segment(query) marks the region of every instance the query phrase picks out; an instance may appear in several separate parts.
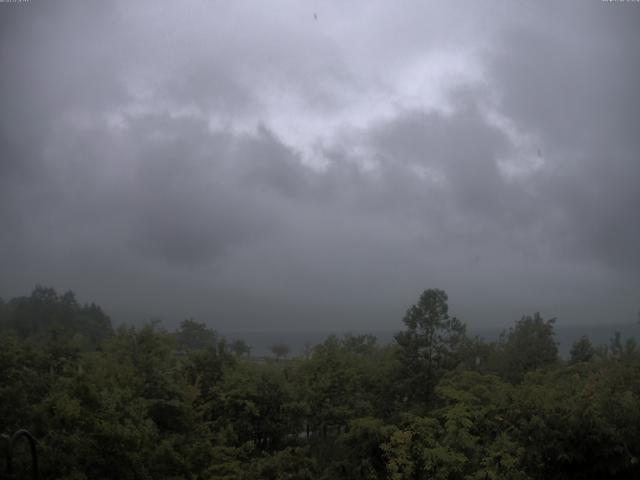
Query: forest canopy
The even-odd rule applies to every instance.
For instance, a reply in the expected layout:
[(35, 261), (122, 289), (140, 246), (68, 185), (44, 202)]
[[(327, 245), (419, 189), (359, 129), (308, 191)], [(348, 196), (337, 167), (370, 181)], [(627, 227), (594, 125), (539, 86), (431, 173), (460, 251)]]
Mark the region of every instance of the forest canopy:
[(330, 336), (301, 355), (293, 355), (284, 343), (273, 345), (271, 357), (252, 357), (249, 346), (241, 341), (229, 342), (208, 325), (186, 318), (175, 331), (168, 331), (157, 322), (114, 328), (108, 316), (95, 304), (80, 304), (72, 292), (58, 294), (53, 288), (37, 287), (30, 295), (0, 302), (0, 434), (27, 427), (38, 440), (42, 478), (75, 479), (491, 479), (640, 478), (640, 355), (635, 340), (614, 335), (609, 345), (593, 345), (586, 336), (573, 343), (569, 359), (560, 359), (554, 335), (555, 319), (546, 319), (539, 313), (523, 316), (494, 343), (467, 334), (464, 322), (449, 313), (448, 296), (443, 290), (427, 289), (407, 311), (394, 342), (382, 345), (371, 335)]

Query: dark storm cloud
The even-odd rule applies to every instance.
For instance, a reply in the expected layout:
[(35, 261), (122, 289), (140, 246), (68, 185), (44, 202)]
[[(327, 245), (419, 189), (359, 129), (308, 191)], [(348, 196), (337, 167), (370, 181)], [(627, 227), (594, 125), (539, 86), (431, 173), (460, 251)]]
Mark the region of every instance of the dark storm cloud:
[[(165, 119), (151, 131), (163, 140), (149, 142), (138, 150), (136, 170), (129, 181), (131, 208), (134, 213), (132, 238), (136, 249), (142, 254), (154, 255), (171, 262), (199, 263), (211, 260), (246, 242), (263, 241), (281, 225), (281, 214), (272, 203), (280, 197), (290, 197), (295, 201), (304, 186), (303, 169), (295, 159), (293, 154), (265, 129), (261, 129), (254, 135), (234, 135), (227, 132), (209, 133), (201, 121), (185, 119), (179, 120)], [(135, 137), (126, 142), (134, 146), (143, 135), (136, 129)], [(144, 129), (149, 127), (150, 119), (139, 119)]]
[[(29, 235), (26, 231), (45, 203), (58, 203), (50, 183), (51, 176), (64, 167), (49, 161), (48, 149), (52, 140), (59, 131), (59, 124), (65, 112), (72, 108), (81, 108), (87, 111), (95, 111), (124, 99), (124, 90), (115, 78), (102, 74), (103, 70), (117, 69), (119, 62), (113, 55), (108, 55), (101, 46), (108, 43), (108, 26), (113, 18), (113, 11), (96, 3), (76, 5), (35, 2), (22, 8), (1, 8), (0, 13), (0, 63), (2, 67), (0, 95), (1, 112), (0, 117), (0, 197), (3, 219), (13, 219), (9, 231), (12, 236)], [(10, 236), (5, 236), (4, 241), (11, 241)], [(62, 30), (55, 25), (65, 25)]]
[(434, 3), (403, 12), (383, 2), (326, 5), (317, 22), (301, 3), (280, 9), (242, 2), (226, 5), (187, 2), (183, 4), (34, 1), (0, 9), (0, 64), (2, 68), (0, 147), (1, 296), (22, 294), (37, 282), (76, 290), (81, 297), (102, 303), (119, 318), (141, 320), (157, 314), (171, 320), (193, 315), (222, 328), (397, 328), (404, 309), (428, 286), (446, 288), (457, 312), (470, 322), (504, 323), (534, 309), (572, 321), (623, 321), (637, 309), (640, 225), (635, 218), (640, 199), (637, 80), (639, 76), (638, 7), (564, 2), (553, 7), (492, 5), (461, 10)]
[(444, 116), (436, 113), (412, 112), (397, 118), (371, 133), (376, 150), (385, 160), (385, 164), (391, 165), (395, 162), (402, 162), (405, 166), (418, 171), (422, 168), (426, 169), (426, 176), (440, 177), (443, 184), (439, 188), (462, 210), (493, 215), (498, 214), (504, 204), (502, 196), (507, 188), (498, 170), (496, 159), (503, 155), (508, 146), (508, 141), (503, 133), (487, 124), (475, 108), (469, 107), (456, 112), (450, 116)]
[(550, 17), (544, 8), (535, 9), (533, 21), (508, 31), (505, 42), (507, 46), (495, 58), (492, 72), (503, 110), (539, 138), (539, 148), (548, 158), (549, 168), (545, 175), (535, 179), (546, 198), (540, 199), (562, 212), (565, 223), (560, 234), (569, 238), (569, 247), (583, 252), (589, 258), (595, 258), (623, 270), (637, 271), (640, 266), (640, 223), (636, 219), (640, 198), (640, 140), (636, 129), (640, 121), (640, 96), (636, 85), (640, 74), (640, 57), (632, 46), (639, 42), (640, 9), (595, 2), (578, 7), (572, 3), (562, 2), (554, 8), (561, 15)]

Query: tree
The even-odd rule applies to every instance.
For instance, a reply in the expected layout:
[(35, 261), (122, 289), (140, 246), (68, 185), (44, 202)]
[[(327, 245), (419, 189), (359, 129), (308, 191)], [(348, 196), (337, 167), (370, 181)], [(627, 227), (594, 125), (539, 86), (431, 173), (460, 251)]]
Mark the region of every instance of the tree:
[(223, 403), (223, 416), (230, 424), (237, 436), (240, 443), (251, 442), (257, 452), (272, 452), (283, 447), (288, 436), (298, 434), (302, 429), (302, 422), (295, 403), (293, 390), (280, 365), (273, 362), (262, 363), (242, 362), (226, 376), (221, 388)]
[(349, 419), (370, 415), (374, 408), (369, 394), (380, 369), (370, 363), (368, 358), (348, 350), (336, 336), (332, 335), (314, 348), (312, 357), (303, 364), (300, 373), (304, 387), (301, 392), (307, 408), (307, 431), (317, 436), (330, 437), (347, 428)]
[(408, 329), (396, 335), (396, 341), (399, 346), (400, 358), (400, 372), (405, 388), (405, 393), (408, 398), (413, 397), (417, 399), (428, 400), (438, 379), (444, 371), (455, 367), (459, 360), (459, 354), (466, 338), (465, 333), (466, 327), (457, 318), (449, 316), (448, 311), (447, 295), (443, 290), (429, 289), (423, 292), (417, 304), (408, 309), (403, 321)]
[(370, 354), (376, 350), (377, 338), (371, 334), (356, 335), (347, 333), (342, 339), (341, 342), (343, 346), (347, 351), (363, 355)]
[(570, 363), (574, 364), (581, 362), (587, 362), (591, 360), (594, 356), (596, 354), (596, 350), (591, 342), (587, 336), (582, 336), (581, 338), (573, 343), (570, 353)]
[(277, 343), (273, 345), (272, 344), (271, 351), (278, 361), (280, 359), (285, 358), (289, 355), (290, 351), (290, 350), (289, 346), (283, 343)]
[(36, 286), (30, 296), (13, 298), (8, 304), (0, 304), (0, 329), (12, 331), (22, 338), (28, 338), (42, 344), (57, 335), (76, 339), (78, 344), (82, 344), (90, 349), (95, 349), (100, 342), (114, 334), (109, 317), (96, 304), (80, 305), (77, 301), (75, 295), (71, 290), (59, 296), (53, 288)]
[(362, 417), (350, 421), (348, 431), (339, 439), (338, 446), (341, 453), (333, 463), (339, 465), (344, 472), (340, 477), (334, 471), (334, 477), (354, 479), (377, 479), (387, 478), (387, 469), (385, 455), (382, 445), (389, 441), (390, 437), (398, 428), (384, 424), (383, 420), (373, 417)]
[(237, 356), (241, 357), (242, 356), (249, 356), (251, 351), (251, 347), (242, 339), (237, 339), (232, 342), (230, 346), (230, 350)]
[(186, 319), (181, 322), (179, 329), (175, 333), (179, 346), (186, 350), (193, 350), (204, 349), (208, 347), (216, 347), (218, 340), (217, 332), (207, 327), (204, 323), (195, 321), (194, 319)]
[(556, 363), (558, 359), (558, 352), (557, 345), (554, 339), (554, 330), (555, 318), (544, 320), (537, 311), (533, 316), (524, 316), (507, 332), (503, 332), (501, 338), (503, 349), (503, 357), (501, 369), (504, 376), (507, 380), (516, 383), (522, 381), (526, 372)]
[(627, 339), (625, 343), (623, 344), (621, 335), (619, 331), (616, 331), (610, 341), (610, 344), (608, 348), (608, 354), (611, 359), (619, 360), (626, 356), (632, 356), (636, 353), (637, 349), (637, 344), (636, 339), (632, 337)]

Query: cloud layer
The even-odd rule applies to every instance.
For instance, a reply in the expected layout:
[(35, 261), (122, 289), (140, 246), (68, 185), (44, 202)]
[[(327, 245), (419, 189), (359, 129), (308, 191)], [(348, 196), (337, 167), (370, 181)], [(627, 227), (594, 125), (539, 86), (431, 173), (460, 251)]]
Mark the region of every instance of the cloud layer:
[(157, 315), (171, 322), (192, 315), (222, 330), (304, 329), (397, 329), (404, 310), (425, 287), (441, 287), (449, 292), (453, 311), (472, 325), (505, 324), (534, 309), (569, 323), (613, 323), (633, 320), (640, 303), (640, 157), (638, 77), (640, 7), (632, 3), (560, 2), (554, 6), (419, 2), (400, 9), (386, 2), (324, 2), (314, 7), (296, 2), (188, 2), (37, 2), (0, 5), (0, 64), (2, 71), (0, 126), (0, 295), (8, 297), (26, 292), (36, 283), (50, 284), (103, 304), (117, 320), (143, 320)]

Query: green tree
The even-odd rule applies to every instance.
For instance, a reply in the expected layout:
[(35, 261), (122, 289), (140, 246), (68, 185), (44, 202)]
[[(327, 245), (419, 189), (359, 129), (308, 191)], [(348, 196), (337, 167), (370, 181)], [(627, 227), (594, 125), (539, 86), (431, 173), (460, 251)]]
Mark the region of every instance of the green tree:
[(272, 452), (285, 446), (288, 435), (297, 435), (302, 429), (301, 415), (294, 399), (293, 387), (287, 380), (280, 364), (271, 362), (260, 364), (244, 362), (239, 364), (225, 377), (222, 392), (222, 412), (232, 430), (237, 434), (239, 445), (250, 441), (257, 453)]
[(215, 347), (218, 342), (218, 335), (216, 331), (209, 328), (202, 322), (198, 322), (193, 319), (184, 319), (175, 334), (179, 347), (185, 350), (193, 350), (204, 349), (208, 347)]
[(367, 334), (361, 335), (347, 334), (342, 338), (341, 342), (345, 349), (352, 352), (362, 354), (370, 354), (374, 352), (377, 346), (377, 339), (374, 335)]
[(46, 478), (78, 479), (83, 478), (110, 478), (133, 479), (158, 478), (195, 478), (212, 463), (210, 433), (200, 411), (196, 408), (198, 391), (187, 382), (178, 365), (179, 356), (175, 354), (175, 338), (167, 332), (157, 329), (155, 325), (147, 325), (140, 329), (130, 328), (119, 328), (115, 335), (105, 343), (100, 351), (86, 353), (78, 358), (72, 368), (66, 368), (58, 373), (49, 391), (34, 408), (45, 462), (43, 468)]
[(287, 447), (269, 455), (255, 458), (246, 470), (241, 480), (280, 480), (284, 479), (307, 480), (315, 480), (319, 478), (316, 470), (316, 466), (308, 448), (292, 447)]
[(405, 396), (412, 400), (428, 401), (438, 380), (444, 372), (455, 367), (460, 360), (460, 353), (466, 339), (466, 327), (457, 318), (448, 316), (448, 296), (443, 290), (429, 289), (422, 293), (417, 304), (413, 305), (407, 312), (403, 320), (406, 330), (396, 335), (396, 341), (399, 347), (400, 374)]
[(299, 375), (301, 386), (300, 391), (308, 413), (308, 432), (315, 437), (333, 437), (347, 428), (350, 419), (367, 416), (373, 414), (374, 406), (375, 388), (380, 385), (377, 375), (381, 369), (371, 362), (372, 357), (351, 351), (337, 337), (332, 335), (324, 342), (315, 347), (311, 358), (302, 365)]
[(109, 337), (113, 333), (110, 320), (100, 307), (94, 304), (86, 305), (80, 305), (77, 301), (74, 293), (69, 291), (59, 296), (53, 288), (37, 286), (28, 297), (18, 297), (13, 299), (3, 308), (4, 312), (0, 321), (0, 329), (12, 331), (22, 338), (29, 338), (34, 341), (45, 342), (49, 340), (52, 335), (63, 335), (70, 338), (75, 336), (77, 344), (83, 344), (85, 348), (94, 349), (100, 342)]
[(572, 346), (570, 352), (570, 363), (589, 362), (596, 354), (596, 350), (590, 340), (587, 336), (582, 336), (580, 339), (575, 341)]
[(230, 343), (230, 350), (237, 356), (246, 356), (250, 355), (251, 348), (243, 339), (237, 339)]
[(359, 479), (387, 479), (385, 456), (382, 445), (390, 439), (391, 434), (396, 431), (396, 427), (384, 424), (382, 420), (372, 417), (355, 418), (350, 422), (348, 430), (340, 439), (339, 445), (342, 455), (340, 455), (339, 470), (334, 468), (333, 476), (338, 478)]
[(290, 347), (287, 345), (283, 343), (277, 343), (271, 346), (271, 351), (275, 358), (279, 360), (285, 358), (289, 355), (290, 351)]
[(554, 339), (554, 330), (555, 318), (544, 320), (537, 311), (533, 316), (524, 316), (507, 332), (503, 332), (501, 339), (503, 354), (501, 370), (505, 378), (512, 382), (521, 382), (527, 372), (556, 363), (558, 359), (558, 352), (557, 345)]
[[(436, 418), (424, 417), (413, 417), (399, 430), (393, 433), (388, 441), (381, 446), (387, 461), (388, 478), (393, 480), (435, 479), (440, 480), (463, 479), (466, 465), (468, 461), (467, 457), (454, 446), (443, 441), (446, 435), (446, 428)], [(462, 419), (465, 424), (469, 420)]]

